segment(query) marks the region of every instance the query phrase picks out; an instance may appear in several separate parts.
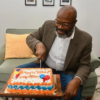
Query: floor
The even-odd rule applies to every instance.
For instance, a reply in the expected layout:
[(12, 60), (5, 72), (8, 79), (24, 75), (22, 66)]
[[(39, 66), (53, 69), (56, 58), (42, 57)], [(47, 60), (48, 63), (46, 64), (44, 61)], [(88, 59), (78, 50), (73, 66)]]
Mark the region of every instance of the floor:
[[(95, 91), (95, 93), (94, 93), (92, 100), (100, 100), (100, 89), (97, 89), (97, 88), (100, 88), (100, 67), (95, 70), (96, 73), (98, 77), (98, 83), (96, 87), (97, 91)], [(0, 97), (0, 100), (6, 100), (5, 99)], [(82, 100), (86, 100), (86, 99), (82, 98)], [(10, 97), (9, 100), (12, 100)], [(98, 91), (98, 92), (97, 92)]]

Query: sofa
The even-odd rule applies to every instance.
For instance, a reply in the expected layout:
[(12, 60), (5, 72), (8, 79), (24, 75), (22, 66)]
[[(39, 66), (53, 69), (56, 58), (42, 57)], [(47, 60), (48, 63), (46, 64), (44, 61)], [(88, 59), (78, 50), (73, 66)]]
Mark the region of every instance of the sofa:
[[(37, 59), (36, 57), (34, 58), (23, 58), (21, 59), (17, 58), (4, 60), (5, 54), (5, 46), (4, 44), (1, 48), (0, 46), (0, 91), (10, 76), (15, 67), (16, 67), (23, 64), (29, 63)], [(82, 96), (85, 97), (92, 97), (94, 93), (97, 82), (97, 76), (95, 72), (95, 69), (99, 67), (100, 65), (100, 61), (92, 52), (91, 54), (91, 71), (87, 80), (83, 87)], [(6, 33), (17, 34), (24, 34), (28, 33), (32, 32), (31, 33), (37, 30), (38, 29), (8, 29), (7, 28)]]

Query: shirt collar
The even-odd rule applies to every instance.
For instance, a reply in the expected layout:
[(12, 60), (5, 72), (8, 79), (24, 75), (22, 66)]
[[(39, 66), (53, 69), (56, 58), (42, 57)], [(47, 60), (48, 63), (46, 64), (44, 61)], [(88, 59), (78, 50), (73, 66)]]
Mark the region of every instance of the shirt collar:
[(72, 39), (73, 39), (75, 34), (75, 26), (72, 33), (73, 34), (69, 37), (67, 38)]

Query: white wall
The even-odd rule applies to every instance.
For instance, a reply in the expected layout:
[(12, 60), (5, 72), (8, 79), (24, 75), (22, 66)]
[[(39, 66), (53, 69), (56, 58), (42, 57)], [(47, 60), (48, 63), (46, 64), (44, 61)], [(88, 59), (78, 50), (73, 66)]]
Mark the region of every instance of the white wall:
[(55, 6), (50, 6), (52, 7), (47, 6), (47, 7), (42, 5), (42, 0), (37, 0), (37, 6), (25, 6), (25, 0), (0, 0), (0, 46), (4, 44), (5, 43), (5, 39), (4, 35), (7, 28), (21, 28), (26, 29), (24, 28), (31, 29), (36, 29), (40, 27), (44, 22), (46, 20), (51, 19), (49, 20), (54, 20), (56, 18), (56, 14), (59, 8), (60, 8), (59, 4), (59, 0), (54, 0), (56, 1)]
[(77, 26), (81, 29), (86, 31), (92, 35), (93, 39), (93, 51), (99, 58), (100, 56), (100, 43), (99, 45), (100, 41), (100, 0), (73, 0), (72, 5), (77, 9), (78, 15), (78, 19)]
[[(59, 1), (61, 0), (55, 0), (55, 6), (53, 7), (46, 7), (42, 6), (42, 0), (37, 0), (37, 6), (25, 6), (25, 0), (0, 0), (0, 46), (1, 46), (5, 43), (5, 39), (4, 35), (7, 28), (21, 28), (26, 29), (24, 28), (31, 29), (31, 28), (35, 29), (39, 28), (43, 23), (44, 21), (49, 19), (51, 20), (55, 19), (57, 11), (58, 11), (60, 7), (59, 5)], [(72, 4), (77, 10), (78, 14), (78, 18), (77, 26), (81, 29), (85, 31), (86, 31), (92, 35), (93, 39), (93, 53), (94, 51), (96, 55), (100, 57), (100, 44), (99, 46), (100, 39), (99, 41), (100, 35), (100, 12), (99, 8), (100, 10), (99, 4), (100, 6), (100, 0), (72, 0)]]

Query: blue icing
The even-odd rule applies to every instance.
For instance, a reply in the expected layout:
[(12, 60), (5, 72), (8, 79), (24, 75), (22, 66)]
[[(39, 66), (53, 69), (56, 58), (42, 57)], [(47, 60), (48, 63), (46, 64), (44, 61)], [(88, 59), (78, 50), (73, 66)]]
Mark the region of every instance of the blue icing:
[(51, 87), (47, 87), (48, 90), (52, 90), (54, 86), (53, 84)]
[(37, 86), (37, 89), (40, 90), (42, 88), (39, 86)]
[(8, 85), (8, 88), (11, 89), (14, 87), (12, 85)]
[(31, 88), (28, 86), (23, 87), (26, 88), (28, 90)]
[(18, 69), (15, 71), (20, 71), (20, 69)]
[(52, 90), (52, 87), (47, 87), (48, 90)]
[(19, 87), (20, 89), (24, 89), (24, 88), (21, 84)]
[(46, 76), (43, 74), (41, 74), (40, 77), (42, 79)]
[(17, 85), (14, 85), (14, 87), (16, 90), (19, 89)]
[(35, 89), (37, 87), (31, 86), (30, 87), (31, 89)]
[(17, 85), (11, 86), (13, 85), (8, 85), (8, 88), (11, 89), (13, 88), (17, 90), (17, 89), (21, 88), (19, 89), (24, 89), (24, 88), (28, 90), (31, 88), (32, 89), (36, 89), (37, 88), (39, 90), (43, 89), (44, 90), (48, 90), (46, 89), (51, 90), (52, 90), (54, 86), (53, 84), (51, 87), (47, 87), (43, 86), (44, 87), (36, 86), (37, 87), (31, 86), (30, 87), (28, 86), (23, 87), (21, 84), (19, 87)]
[(54, 86), (55, 85), (52, 85), (52, 89)]
[(44, 86), (41, 88), (44, 90), (48, 89)]

